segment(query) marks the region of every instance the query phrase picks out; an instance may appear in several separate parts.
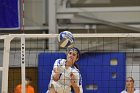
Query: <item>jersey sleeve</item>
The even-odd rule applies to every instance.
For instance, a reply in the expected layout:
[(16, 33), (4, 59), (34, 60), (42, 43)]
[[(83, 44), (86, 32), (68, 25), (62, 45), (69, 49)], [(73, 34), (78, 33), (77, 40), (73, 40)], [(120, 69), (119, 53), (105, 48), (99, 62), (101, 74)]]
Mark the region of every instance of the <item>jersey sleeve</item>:
[(80, 93), (83, 93), (82, 80), (81, 74), (79, 72), (79, 78), (77, 84), (78, 85), (80, 89)]
[(55, 68), (57, 68), (58, 69), (60, 73), (66, 72), (65, 71), (65, 64), (66, 60), (64, 59), (57, 59), (54, 64), (53, 70)]
[(120, 93), (126, 93), (125, 90)]
[(79, 85), (80, 89), (80, 93), (83, 93), (82, 81), (82, 77), (80, 73), (80, 75)]
[(57, 59), (54, 64), (53, 68), (60, 67), (60, 66), (64, 66), (65, 65), (65, 61), (67, 60), (63, 59)]
[(54, 64), (53, 68), (57, 68), (61, 63), (61, 59), (57, 59)]
[(140, 90), (138, 89), (137, 88), (136, 93), (140, 93)]

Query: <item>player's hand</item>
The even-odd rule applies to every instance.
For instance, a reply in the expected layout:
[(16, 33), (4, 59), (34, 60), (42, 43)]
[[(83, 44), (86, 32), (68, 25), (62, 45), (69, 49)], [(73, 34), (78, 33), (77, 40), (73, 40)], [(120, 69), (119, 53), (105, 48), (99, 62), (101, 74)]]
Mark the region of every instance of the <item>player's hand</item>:
[(70, 74), (71, 80), (71, 85), (73, 88), (74, 89), (74, 93), (80, 93), (80, 88), (77, 86), (76, 81), (76, 76), (72, 73)]
[(65, 71), (65, 66), (59, 66), (58, 69), (60, 73), (64, 73)]
[(75, 76), (72, 72), (70, 75), (70, 80), (71, 78), (70, 82), (71, 80), (71, 85), (75, 84), (76, 83), (75, 78)]
[(56, 81), (58, 81), (60, 76), (60, 73), (58, 69), (56, 67), (54, 70), (53, 80)]

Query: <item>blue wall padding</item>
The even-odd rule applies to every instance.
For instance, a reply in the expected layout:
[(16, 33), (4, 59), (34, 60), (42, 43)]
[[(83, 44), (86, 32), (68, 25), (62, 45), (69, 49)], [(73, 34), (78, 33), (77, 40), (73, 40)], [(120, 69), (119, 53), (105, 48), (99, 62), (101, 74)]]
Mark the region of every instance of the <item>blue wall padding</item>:
[(0, 30), (6, 30), (4, 29), (11, 30), (14, 28), (15, 30), (15, 28), (19, 29), (20, 27), (20, 2), (19, 4), (20, 0), (0, 0)]
[(50, 80), (51, 70), (52, 72), (53, 65), (56, 59), (61, 58), (65, 58), (65, 53), (58, 53), (54, 52), (56, 53), (40, 53), (38, 56), (38, 93), (46, 93), (47, 89), (48, 89), (48, 85)]
[[(83, 85), (84, 93), (119, 93), (124, 89), (125, 83), (125, 69), (126, 57), (125, 53), (119, 53), (115, 52), (117, 53), (85, 53), (81, 55), (81, 58), (78, 63), (80, 67), (80, 71), (82, 75), (83, 79)], [(93, 84), (97, 86), (98, 87), (97, 90), (92, 90), (92, 89), (87, 90), (86, 87), (88, 85), (93, 85)], [(112, 59), (116, 59), (118, 60), (118, 64), (114, 66), (110, 65), (110, 60)], [(116, 73), (116, 78), (112, 78), (112, 73)]]
[[(77, 63), (79, 64), (83, 82), (83, 87), (84, 93), (119, 93), (124, 89), (125, 83), (125, 69), (126, 57), (125, 53), (119, 52), (121, 53), (114, 52), (116, 53), (112, 53), (85, 53), (81, 55), (80, 59)], [(45, 93), (48, 88), (48, 84), (50, 80), (50, 77), (53, 65), (55, 60), (59, 58), (65, 58), (65, 54), (63, 53), (40, 53), (38, 59), (38, 93)], [(97, 86), (98, 87), (97, 90), (87, 89), (86, 85), (93, 85), (93, 84)], [(110, 60), (112, 59), (116, 59), (118, 60), (118, 64), (114, 66), (110, 65)], [(112, 78), (112, 73), (116, 73), (116, 78)]]

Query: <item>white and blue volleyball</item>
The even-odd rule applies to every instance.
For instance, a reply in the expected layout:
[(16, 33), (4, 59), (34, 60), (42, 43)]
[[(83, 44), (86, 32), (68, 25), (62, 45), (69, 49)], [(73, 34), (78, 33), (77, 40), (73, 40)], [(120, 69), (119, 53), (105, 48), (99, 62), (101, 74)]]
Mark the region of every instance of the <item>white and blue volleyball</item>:
[(74, 37), (72, 33), (68, 31), (64, 31), (60, 33), (58, 37), (58, 40), (60, 47), (65, 48), (65, 47), (69, 47), (73, 46), (74, 41)]

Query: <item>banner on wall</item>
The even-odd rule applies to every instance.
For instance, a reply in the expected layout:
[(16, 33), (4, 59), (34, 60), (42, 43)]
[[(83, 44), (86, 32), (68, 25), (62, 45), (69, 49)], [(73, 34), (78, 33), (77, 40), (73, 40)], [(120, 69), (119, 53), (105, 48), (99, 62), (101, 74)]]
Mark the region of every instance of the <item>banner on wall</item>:
[(19, 0), (0, 0), (0, 30), (8, 30), (19, 29), (20, 27), (20, 17), (19, 4)]

